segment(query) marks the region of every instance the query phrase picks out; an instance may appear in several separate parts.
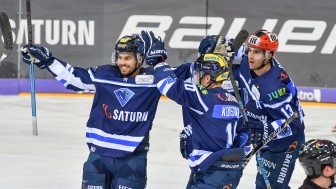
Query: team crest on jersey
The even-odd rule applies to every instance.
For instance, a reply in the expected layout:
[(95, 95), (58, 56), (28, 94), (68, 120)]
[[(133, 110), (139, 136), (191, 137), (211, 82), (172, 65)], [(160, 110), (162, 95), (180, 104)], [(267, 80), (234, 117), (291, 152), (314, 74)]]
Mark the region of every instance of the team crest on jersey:
[(138, 84), (153, 84), (154, 82), (154, 76), (152, 75), (137, 75), (135, 78), (135, 82)]
[(287, 79), (289, 77), (287, 73), (281, 73), (280, 78), (282, 79), (280, 80), (284, 80)]
[(252, 85), (252, 89), (251, 89), (253, 94), (256, 96), (257, 100), (260, 100), (260, 93), (255, 85)]
[(197, 85), (203, 95), (207, 95), (208, 93), (207, 88), (202, 85)]
[(289, 125), (288, 125), (284, 128), (286, 129), (284, 129), (277, 135), (277, 139), (279, 139), (290, 136), (292, 135), (292, 131)]
[(135, 93), (129, 89), (127, 88), (121, 88), (119, 89), (114, 91), (115, 94), (118, 100), (122, 107), (124, 107), (127, 103), (132, 97)]

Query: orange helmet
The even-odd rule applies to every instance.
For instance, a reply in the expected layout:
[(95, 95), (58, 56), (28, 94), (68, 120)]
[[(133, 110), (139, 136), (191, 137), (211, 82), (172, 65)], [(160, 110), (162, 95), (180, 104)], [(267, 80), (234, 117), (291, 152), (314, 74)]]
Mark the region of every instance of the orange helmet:
[(273, 52), (273, 56), (275, 56), (276, 53), (278, 48), (279, 43), (278, 42), (278, 38), (276, 34), (263, 29), (257, 31), (248, 37), (247, 42), (248, 46), (251, 47), (261, 49), (265, 51), (268, 51)]

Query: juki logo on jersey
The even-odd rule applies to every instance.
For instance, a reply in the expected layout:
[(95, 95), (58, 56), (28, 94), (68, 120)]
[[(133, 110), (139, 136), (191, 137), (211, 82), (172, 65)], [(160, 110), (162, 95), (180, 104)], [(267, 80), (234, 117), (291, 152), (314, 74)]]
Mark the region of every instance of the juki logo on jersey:
[(129, 89), (127, 88), (121, 88), (119, 89), (114, 91), (115, 94), (118, 100), (122, 107), (124, 107), (126, 104), (132, 97), (135, 93)]
[(267, 94), (269, 98), (269, 101), (273, 101), (271, 100), (276, 99), (286, 94), (286, 88), (282, 88), (280, 89), (279, 89), (270, 93)]

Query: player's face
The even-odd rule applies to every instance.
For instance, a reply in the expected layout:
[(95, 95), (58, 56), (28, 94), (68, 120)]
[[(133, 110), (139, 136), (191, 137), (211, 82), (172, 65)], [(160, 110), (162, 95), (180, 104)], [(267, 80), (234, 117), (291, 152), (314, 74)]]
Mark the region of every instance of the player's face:
[(131, 75), (128, 74), (132, 73), (136, 68), (137, 70), (138, 64), (136, 58), (134, 54), (129, 52), (126, 52), (122, 53), (118, 53), (117, 62), (117, 64), (122, 75), (124, 76), (133, 77), (139, 73), (136, 72)]
[(254, 70), (258, 68), (264, 63), (265, 55), (264, 50), (259, 49), (251, 47), (249, 47), (248, 50), (248, 61), (250, 69)]

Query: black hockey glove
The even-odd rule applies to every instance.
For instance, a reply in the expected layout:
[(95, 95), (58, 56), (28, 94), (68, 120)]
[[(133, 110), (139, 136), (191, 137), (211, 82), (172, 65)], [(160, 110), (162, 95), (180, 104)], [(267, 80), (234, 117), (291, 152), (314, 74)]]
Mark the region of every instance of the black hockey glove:
[(27, 46), (29, 45), (25, 45), (20, 49), (21, 55), (21, 57), (24, 63), (28, 64), (34, 63), (38, 68), (43, 69), (47, 67), (54, 59), (51, 52), (45, 47), (37, 46), (39, 45), (35, 45)]
[(212, 53), (214, 50), (216, 46), (218, 39), (222, 37), (219, 35), (209, 35), (207, 36), (206, 36), (202, 39), (198, 48), (198, 50), (199, 56), (200, 56), (207, 53)]
[(262, 141), (263, 134), (264, 130), (263, 132), (264, 127), (261, 121), (256, 121), (256, 122), (249, 120), (248, 124), (248, 128), (251, 129), (251, 137), (252, 143), (257, 145), (261, 143)]
[(135, 40), (137, 41), (135, 42), (139, 50), (142, 55), (146, 55), (146, 52), (147, 54), (149, 48), (152, 44), (152, 40), (150, 35), (149, 35), (147, 31), (142, 30), (140, 34), (137, 35), (138, 39), (139, 40)]
[(146, 51), (145, 57), (145, 61), (147, 65), (155, 66), (157, 64), (161, 62), (164, 62), (167, 58), (167, 53), (164, 47), (164, 43), (159, 36), (159, 38), (157, 38), (155, 37), (153, 32), (152, 31), (148, 32), (150, 33), (143, 31), (139, 35), (140, 40), (137, 45)]

